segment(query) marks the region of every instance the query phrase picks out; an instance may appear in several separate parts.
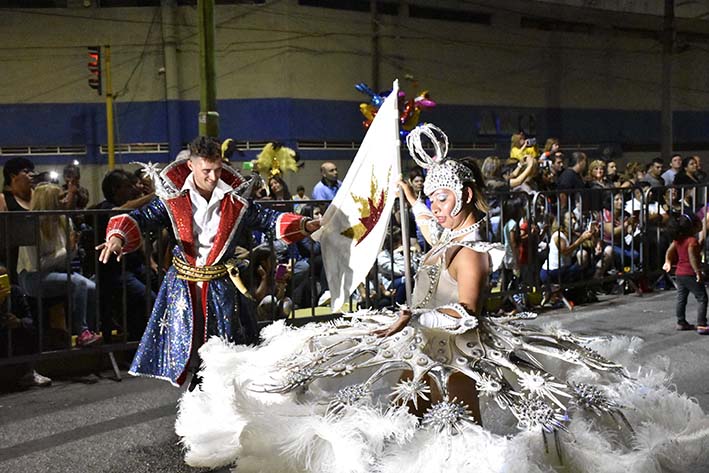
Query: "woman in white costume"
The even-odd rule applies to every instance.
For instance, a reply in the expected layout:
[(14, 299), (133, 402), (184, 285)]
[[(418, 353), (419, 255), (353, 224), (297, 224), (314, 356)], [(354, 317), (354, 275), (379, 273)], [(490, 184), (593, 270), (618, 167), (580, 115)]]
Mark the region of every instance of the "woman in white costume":
[[(425, 124), (406, 137), (410, 151), (419, 165), (428, 169), (424, 190), (431, 199), (431, 211), (416, 203), (413, 209), (432, 246), (417, 274), (412, 306), (395, 314), (362, 310), (332, 323), (310, 324), (296, 330), (279, 321), (262, 330), (263, 343), (257, 347), (233, 346), (215, 337), (202, 347), (203, 384), (182, 397), (176, 428), (186, 449), (186, 463), (195, 466), (234, 466), (236, 472), (398, 473), (441, 472), (539, 472), (553, 470), (596, 473), (643, 473), (679, 471), (708, 461), (709, 422), (697, 403), (667, 388), (665, 376), (659, 370), (636, 370), (632, 377), (613, 359), (628, 358), (640, 341), (626, 338), (605, 340), (580, 337), (558, 327), (539, 329), (516, 320), (487, 318), (481, 310), (489, 273), (496, 268), (503, 253), (496, 246), (479, 241), (477, 228), (484, 218), (483, 181), (477, 165), (446, 159), (448, 140), (438, 128)], [(422, 144), (430, 140), (435, 152), (431, 157)]]

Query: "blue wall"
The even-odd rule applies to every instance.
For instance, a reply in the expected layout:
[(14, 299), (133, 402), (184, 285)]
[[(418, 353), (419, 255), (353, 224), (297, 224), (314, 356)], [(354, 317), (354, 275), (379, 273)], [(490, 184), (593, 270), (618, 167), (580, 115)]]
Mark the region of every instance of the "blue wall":
[[(516, 117), (533, 117), (534, 130), (541, 141), (548, 136), (557, 136), (565, 143), (632, 145), (660, 145), (660, 113), (656, 111), (588, 110), (512, 108), (487, 106), (440, 105), (422, 114), (422, 120), (433, 122), (445, 130), (453, 143), (495, 143), (502, 150), (509, 146), (509, 135), (518, 124)], [(243, 140), (262, 141), (276, 139), (292, 145), (298, 140), (361, 141), (364, 134), (357, 102), (346, 101), (270, 98), (266, 99), (223, 100), (218, 103), (222, 136)], [(0, 146), (87, 145), (86, 163), (97, 163), (106, 160), (97, 153), (99, 144), (106, 143), (105, 120), (105, 106), (101, 103), (0, 105)], [(178, 125), (169, 134), (167, 118), (168, 103), (159, 102), (116, 103), (117, 143), (168, 142), (175, 150), (197, 135), (197, 118), (199, 103), (192, 101), (170, 103), (169, 109), (180, 115)], [(674, 115), (675, 143), (680, 144), (706, 143), (709, 129), (709, 112), (689, 112), (677, 111)], [(483, 115), (495, 117), (498, 132), (480, 136), (477, 132)], [(321, 159), (322, 154), (303, 152), (304, 159)], [(339, 154), (353, 156), (351, 151), (330, 151), (336, 160)], [(167, 160), (170, 153), (151, 156), (153, 160)], [(47, 156), (48, 163), (54, 159)]]

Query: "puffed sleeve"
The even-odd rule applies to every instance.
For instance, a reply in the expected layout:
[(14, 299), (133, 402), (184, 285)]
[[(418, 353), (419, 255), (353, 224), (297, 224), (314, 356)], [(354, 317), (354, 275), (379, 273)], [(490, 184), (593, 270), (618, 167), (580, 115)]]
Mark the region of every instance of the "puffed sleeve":
[(276, 238), (281, 240), (288, 244), (296, 242), (309, 235), (304, 226), (308, 218), (294, 213), (282, 213), (263, 206), (256, 202), (252, 202), (247, 211), (243, 221), (246, 228), (259, 230), (263, 232), (272, 232)]
[(141, 247), (142, 241), (141, 229), (157, 227), (162, 228), (169, 226), (169, 217), (164, 204), (160, 198), (157, 197), (148, 204), (127, 214), (116, 215), (111, 218), (108, 223), (106, 233), (106, 241), (114, 236), (121, 238), (124, 242), (122, 253), (128, 253), (133, 252)]

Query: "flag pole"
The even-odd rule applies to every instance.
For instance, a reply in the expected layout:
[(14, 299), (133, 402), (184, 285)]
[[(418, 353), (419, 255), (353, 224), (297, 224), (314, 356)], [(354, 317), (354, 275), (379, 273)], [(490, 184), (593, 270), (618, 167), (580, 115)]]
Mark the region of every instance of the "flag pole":
[[(406, 305), (410, 308), (412, 301), (412, 289), (411, 268), (410, 247), (408, 223), (408, 203), (403, 189), (399, 187), (400, 216), (402, 241), (404, 256), (404, 273), (406, 297)], [(394, 104), (395, 110), (397, 148), (398, 150), (399, 168), (402, 172), (401, 178), (403, 179), (403, 173), (401, 154), (400, 132), (399, 127), (400, 123), (399, 119), (398, 100), (398, 79), (394, 81), (393, 93), (397, 94)]]

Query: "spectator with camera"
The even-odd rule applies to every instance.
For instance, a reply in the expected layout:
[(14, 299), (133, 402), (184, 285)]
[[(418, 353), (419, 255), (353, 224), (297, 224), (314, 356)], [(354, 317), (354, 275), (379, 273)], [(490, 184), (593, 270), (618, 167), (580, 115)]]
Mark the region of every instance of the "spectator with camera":
[(519, 131), (521, 132), (512, 135), (511, 140), (510, 159), (520, 162), (524, 157), (529, 156), (536, 159), (539, 154), (536, 145), (536, 138), (526, 138), (524, 131)]

